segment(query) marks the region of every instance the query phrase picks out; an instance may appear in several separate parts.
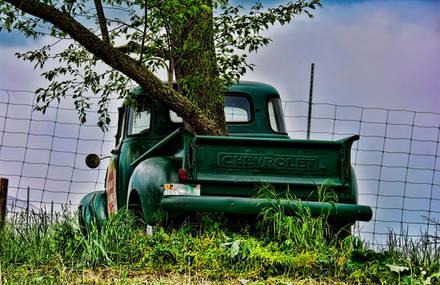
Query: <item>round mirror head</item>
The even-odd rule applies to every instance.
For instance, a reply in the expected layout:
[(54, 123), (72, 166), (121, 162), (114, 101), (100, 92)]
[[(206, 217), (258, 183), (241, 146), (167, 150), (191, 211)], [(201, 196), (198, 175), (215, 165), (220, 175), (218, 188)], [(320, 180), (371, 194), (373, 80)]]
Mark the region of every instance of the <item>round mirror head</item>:
[(99, 166), (100, 162), (100, 161), (99, 157), (95, 154), (90, 154), (88, 155), (87, 155), (85, 160), (86, 164), (89, 168), (95, 168)]

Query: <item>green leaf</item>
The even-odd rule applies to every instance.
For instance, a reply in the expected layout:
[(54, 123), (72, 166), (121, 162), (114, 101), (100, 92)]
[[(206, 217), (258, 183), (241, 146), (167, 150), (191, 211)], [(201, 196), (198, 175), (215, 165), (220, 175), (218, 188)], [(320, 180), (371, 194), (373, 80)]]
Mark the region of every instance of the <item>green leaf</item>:
[(209, 6), (205, 5), (201, 5), (200, 8), (210, 13), (211, 12), (211, 8)]
[(230, 251), (230, 257), (232, 257), (232, 258), (236, 256), (239, 252), (240, 248), (240, 240), (235, 240), (232, 244)]
[(400, 266), (396, 265), (386, 264), (387, 267), (389, 267), (390, 271), (399, 273), (407, 270), (409, 271), (409, 268), (404, 266)]

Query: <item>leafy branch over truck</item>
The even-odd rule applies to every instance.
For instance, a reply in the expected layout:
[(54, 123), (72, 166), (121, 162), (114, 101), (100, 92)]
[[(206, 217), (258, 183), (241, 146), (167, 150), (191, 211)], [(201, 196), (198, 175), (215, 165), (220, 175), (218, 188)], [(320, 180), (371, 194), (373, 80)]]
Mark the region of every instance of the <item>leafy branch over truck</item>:
[[(183, 118), (187, 130), (197, 134), (226, 135), (227, 131), (223, 109), (223, 91), (253, 66), (247, 60), (247, 53), (255, 52), (270, 43), (270, 38), (261, 33), (273, 25), (289, 23), (297, 14), (305, 13), (312, 17), (310, 10), (322, 5), (319, 0), (290, 2), (265, 11), (259, 1), (245, 15), (241, 6), (233, 6), (224, 0), (111, 0), (107, 1), (67, 0), (62, 1), (0, 0), (0, 28), (9, 31), (18, 30), (28, 37), (53, 41), (35, 50), (16, 54), (20, 58), (35, 63), (35, 68), (44, 69), (42, 74), (49, 82), (48, 86), (37, 89), (38, 110), (45, 111), (50, 103), (71, 94), (81, 122), (86, 122), (86, 112), (91, 104), (87, 91), (100, 95), (98, 125), (106, 129), (110, 119), (107, 109), (110, 94), (117, 94), (121, 97), (127, 96), (135, 85), (139, 85), (150, 94)], [(161, 67), (165, 67), (168, 75), (168, 84), (164, 84), (154, 73)], [(176, 90), (170, 85), (175, 79), (177, 83)]]

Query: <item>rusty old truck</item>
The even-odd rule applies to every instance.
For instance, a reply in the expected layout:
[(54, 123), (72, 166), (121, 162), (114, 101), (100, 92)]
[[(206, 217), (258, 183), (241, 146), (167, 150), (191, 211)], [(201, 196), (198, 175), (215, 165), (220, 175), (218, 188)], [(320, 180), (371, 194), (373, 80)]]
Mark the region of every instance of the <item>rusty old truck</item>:
[[(273, 185), (282, 198), (275, 200), (293, 215), (299, 207), (307, 207), (313, 216), (320, 215), (325, 210), (330, 221), (336, 225), (349, 225), (357, 221), (369, 221), (373, 215), (370, 207), (358, 204), (358, 192), (355, 174), (351, 164), (351, 146), (360, 137), (356, 135), (335, 141), (291, 139), (287, 134), (280, 97), (276, 89), (269, 85), (255, 82), (242, 82), (230, 87), (224, 97), (226, 118), (229, 136), (212, 136), (194, 135), (183, 131), (182, 119), (164, 105), (150, 96), (140, 88), (136, 89), (137, 109), (127, 106), (120, 107), (115, 145), (108, 165), (104, 191), (93, 192), (83, 198), (79, 206), (79, 218), (81, 225), (86, 226), (94, 219), (101, 221), (123, 208), (131, 209), (148, 224), (158, 221), (158, 212), (167, 213), (170, 218), (194, 212), (218, 212), (236, 215), (257, 216), (263, 208), (274, 202), (257, 196), (258, 188), (265, 184)], [(319, 201), (317, 189), (323, 185), (328, 186), (337, 195), (337, 202)], [(85, 161), (91, 167), (96, 167), (101, 159), (95, 155), (89, 155)], [(297, 203), (293, 203), (287, 197), (295, 197)], [(282, 196), (287, 190), (289, 195)]]

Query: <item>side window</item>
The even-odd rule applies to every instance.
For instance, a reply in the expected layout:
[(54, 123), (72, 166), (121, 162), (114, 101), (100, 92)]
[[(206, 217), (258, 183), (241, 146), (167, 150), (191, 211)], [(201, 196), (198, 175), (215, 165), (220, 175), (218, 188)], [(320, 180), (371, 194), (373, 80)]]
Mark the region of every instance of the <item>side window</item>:
[(282, 106), (280, 98), (270, 98), (268, 101), (268, 113), (270, 125), (273, 131), (279, 133), (287, 133), (284, 121), (283, 116)]
[(118, 110), (118, 123), (117, 132), (115, 136), (115, 140), (116, 142), (115, 146), (117, 146), (119, 143), (121, 139), (122, 134), (124, 133), (123, 130), (124, 124), (125, 108), (123, 107), (119, 107)]
[(151, 119), (151, 109), (150, 104), (146, 103), (141, 107), (138, 110), (130, 109), (130, 115), (128, 127), (128, 135), (134, 135), (147, 133), (150, 129)]

